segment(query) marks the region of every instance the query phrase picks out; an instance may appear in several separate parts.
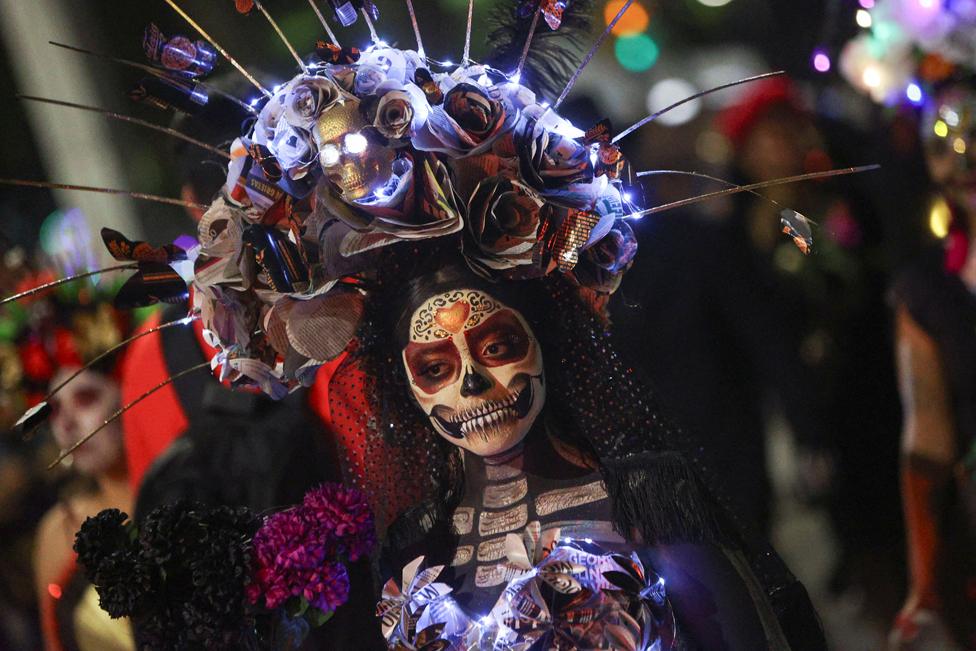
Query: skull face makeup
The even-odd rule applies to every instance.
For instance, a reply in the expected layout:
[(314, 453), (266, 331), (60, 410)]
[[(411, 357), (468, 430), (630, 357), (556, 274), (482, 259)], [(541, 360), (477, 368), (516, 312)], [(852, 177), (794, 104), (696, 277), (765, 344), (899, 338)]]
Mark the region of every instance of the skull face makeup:
[(481, 291), (470, 289), (457, 289), (428, 298), (411, 316), (409, 342), (403, 350), (403, 359), (414, 397), (439, 433), (455, 444), (480, 456), (491, 456), (507, 451), (523, 440), (542, 408), (545, 398), (542, 354), (538, 343), (524, 318), (520, 313)]
[[(117, 383), (106, 376), (87, 369), (49, 401), (52, 408), (51, 429), (57, 444), (63, 449), (69, 448), (84, 436), (108, 419), (119, 406), (120, 394)], [(116, 420), (96, 436), (72, 453), (73, 467), (86, 476), (97, 476), (118, 462), (123, 452), (121, 421)], [(76, 369), (66, 367), (58, 371), (52, 379), (51, 386), (56, 386)]]
[(922, 139), (925, 146), (926, 160), (932, 180), (954, 201), (968, 210), (976, 210), (976, 93), (965, 84), (955, 84), (941, 91), (926, 109), (922, 123)]
[(319, 159), (328, 179), (340, 189), (344, 200), (353, 201), (364, 197), (387, 181), (392, 174), (392, 163), (395, 155), (392, 149), (369, 143), (361, 131), (366, 125), (359, 111), (359, 100), (347, 99), (323, 112), (317, 120), (314, 133), (319, 149)]

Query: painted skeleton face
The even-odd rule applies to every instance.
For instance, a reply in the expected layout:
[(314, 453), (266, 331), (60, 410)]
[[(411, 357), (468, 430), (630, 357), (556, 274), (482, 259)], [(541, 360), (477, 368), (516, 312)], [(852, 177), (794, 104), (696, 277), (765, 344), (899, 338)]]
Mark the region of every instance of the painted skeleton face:
[(409, 342), (403, 351), (403, 359), (415, 398), (438, 432), (456, 445), (481, 456), (491, 456), (507, 451), (522, 441), (540, 412), (545, 399), (542, 352), (524, 317), (520, 313), (481, 291), (470, 289), (457, 289), (431, 297), (414, 312), (411, 319)]
[[(57, 444), (63, 449), (67, 449), (110, 417), (119, 406), (120, 395), (117, 383), (108, 377), (87, 369), (62, 389), (50, 401), (52, 409), (51, 428)], [(115, 465), (124, 451), (120, 421), (116, 420), (72, 454), (73, 467), (86, 476), (95, 476)], [(73, 372), (74, 368), (61, 368), (52, 379), (51, 386), (56, 386)]]

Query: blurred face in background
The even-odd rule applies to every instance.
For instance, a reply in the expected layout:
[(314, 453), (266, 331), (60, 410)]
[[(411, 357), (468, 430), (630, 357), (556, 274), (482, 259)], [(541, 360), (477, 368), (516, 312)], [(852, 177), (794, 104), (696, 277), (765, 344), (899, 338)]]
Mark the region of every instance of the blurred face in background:
[[(117, 411), (120, 404), (120, 390), (115, 380), (98, 372), (86, 370), (60, 390), (50, 401), (52, 409), (51, 426), (55, 440), (61, 449), (67, 449), (99, 426)], [(116, 420), (104, 428), (72, 454), (72, 466), (85, 476), (96, 476), (117, 467), (123, 457), (123, 441), (120, 421)], [(51, 383), (52, 388), (58, 385), (77, 369), (63, 367), (54, 376)]]
[(926, 108), (923, 116), (921, 137), (924, 145), (928, 169), (932, 179), (950, 200), (971, 214), (976, 212), (976, 89), (966, 84), (954, 84), (940, 91)]
[(811, 147), (811, 142), (816, 140), (816, 132), (808, 118), (788, 107), (773, 107), (757, 120), (745, 137), (737, 154), (739, 166), (749, 181), (767, 180), (796, 175), (805, 172), (805, 156)]

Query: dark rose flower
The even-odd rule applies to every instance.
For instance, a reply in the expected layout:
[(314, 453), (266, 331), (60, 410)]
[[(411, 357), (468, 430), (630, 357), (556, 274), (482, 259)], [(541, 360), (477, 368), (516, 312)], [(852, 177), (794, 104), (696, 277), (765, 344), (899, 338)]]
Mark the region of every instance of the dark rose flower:
[(331, 107), (343, 96), (336, 83), (327, 77), (314, 76), (303, 78), (297, 81), (288, 93), (285, 99), (285, 117), (288, 123), (295, 127), (311, 130), (320, 114)]
[(607, 234), (594, 245), (581, 252), (579, 262), (573, 270), (574, 275), (581, 284), (601, 293), (612, 293), (618, 288), (624, 274), (631, 266), (637, 251), (637, 240), (629, 224), (622, 219), (618, 219)]
[(483, 180), (475, 189), (468, 204), (468, 233), (472, 246), (466, 247), (466, 255), (492, 269), (499, 270), (532, 264), (538, 255), (540, 226), (544, 223), (548, 210), (541, 198), (530, 188), (522, 183), (498, 176)]
[(386, 80), (386, 74), (379, 68), (375, 66), (367, 64), (361, 64), (356, 67), (356, 72), (354, 82), (355, 94), (360, 97), (371, 94), (375, 91), (378, 86)]
[(525, 182), (544, 194), (548, 190), (563, 188), (571, 184), (590, 182), (594, 176), (588, 149), (577, 141), (544, 128), (532, 122), (525, 127), (517, 141), (518, 149), (520, 175)]
[(408, 85), (401, 88), (394, 88), (382, 94), (377, 101), (373, 124), (382, 135), (392, 139), (401, 139), (407, 137), (419, 126), (425, 121), (429, 112), (427, 101), (420, 89), (412, 85)]
[(446, 114), (450, 117), (476, 142), (481, 142), (495, 134), (504, 121), (506, 111), (501, 103), (489, 97), (484, 89), (476, 85), (465, 83), (459, 83), (445, 95), (443, 107)]

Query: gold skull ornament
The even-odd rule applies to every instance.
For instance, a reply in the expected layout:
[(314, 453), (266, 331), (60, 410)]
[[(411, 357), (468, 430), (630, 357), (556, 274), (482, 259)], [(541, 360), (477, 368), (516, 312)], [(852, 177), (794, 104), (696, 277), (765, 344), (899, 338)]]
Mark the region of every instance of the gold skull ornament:
[(314, 133), (319, 149), (319, 159), (327, 178), (340, 189), (344, 200), (351, 201), (363, 198), (387, 182), (392, 174), (392, 163), (396, 154), (390, 148), (370, 143), (361, 132), (366, 125), (359, 111), (359, 100), (349, 98), (336, 104), (321, 114), (317, 120)]

